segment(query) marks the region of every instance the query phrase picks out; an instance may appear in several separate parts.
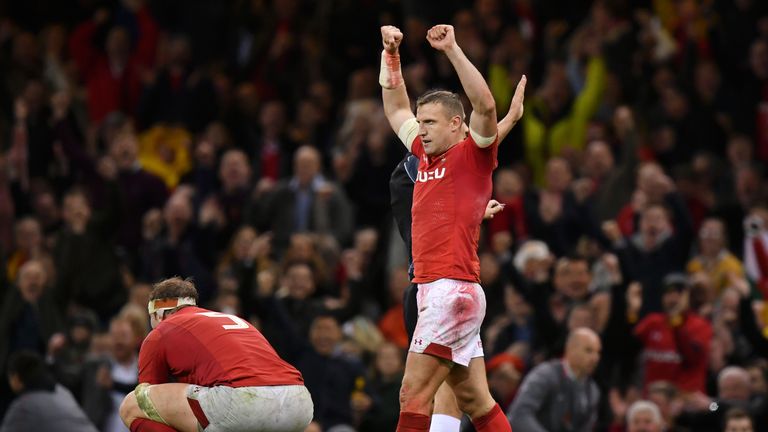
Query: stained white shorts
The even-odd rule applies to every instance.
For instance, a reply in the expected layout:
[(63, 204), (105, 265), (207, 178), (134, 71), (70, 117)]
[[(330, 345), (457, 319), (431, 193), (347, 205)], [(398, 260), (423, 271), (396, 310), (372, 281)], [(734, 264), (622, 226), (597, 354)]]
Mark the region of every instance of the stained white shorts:
[(313, 403), (307, 388), (301, 385), (241, 387), (237, 388), (224, 386), (208, 387), (189, 385), (187, 389), (187, 398), (199, 424), (199, 429), (208, 432), (247, 432), (251, 431), (274, 432), (303, 432), (313, 419)]
[(485, 316), (486, 300), (482, 287), (478, 283), (448, 279), (440, 279), (429, 283), (418, 285), (417, 301), (418, 311), (418, 319), (409, 351), (433, 355), (467, 367), (472, 358), (483, 357), (480, 329)]

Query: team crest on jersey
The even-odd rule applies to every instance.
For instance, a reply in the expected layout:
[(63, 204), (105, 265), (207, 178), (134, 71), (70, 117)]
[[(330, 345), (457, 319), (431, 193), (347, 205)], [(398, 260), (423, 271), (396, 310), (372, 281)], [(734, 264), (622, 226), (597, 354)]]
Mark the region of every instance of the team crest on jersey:
[(438, 168), (432, 171), (419, 171), (417, 179), (418, 182), (426, 182), (432, 180), (440, 179), (444, 177), (445, 173), (445, 167), (441, 168)]

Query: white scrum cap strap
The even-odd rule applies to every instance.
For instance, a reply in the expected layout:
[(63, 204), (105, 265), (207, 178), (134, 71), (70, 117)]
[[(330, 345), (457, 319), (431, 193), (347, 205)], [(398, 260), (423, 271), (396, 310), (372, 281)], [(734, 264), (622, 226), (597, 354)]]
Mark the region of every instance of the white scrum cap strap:
[(195, 299), (191, 297), (180, 297), (176, 298), (166, 298), (160, 299), (150, 300), (148, 304), (148, 311), (150, 315), (158, 311), (168, 310), (177, 308), (184, 305), (196, 305)]

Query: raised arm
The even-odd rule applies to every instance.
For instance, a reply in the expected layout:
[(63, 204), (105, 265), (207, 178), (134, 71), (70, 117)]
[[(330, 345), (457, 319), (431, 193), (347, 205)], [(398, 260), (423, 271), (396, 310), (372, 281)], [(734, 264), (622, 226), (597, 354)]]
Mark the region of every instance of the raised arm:
[(384, 49), (381, 55), (381, 65), (379, 82), (382, 87), (382, 95), (385, 114), (392, 128), (410, 152), (412, 140), (403, 137), (414, 136), (415, 134), (403, 129), (413, 128), (417, 130), (418, 126), (415, 121), (415, 116), (411, 110), (410, 103), (402, 75), (400, 64), (399, 48), (403, 35), (399, 29), (393, 26), (381, 26), (381, 32)]
[(469, 123), (470, 133), (479, 147), (488, 147), (496, 141), (497, 135), (497, 123), (495, 102), (492, 94), (481, 74), (468, 59), (456, 42), (453, 26), (447, 25), (438, 25), (431, 28), (427, 34), (427, 39), (432, 47), (444, 52), (456, 71), (465, 92), (472, 106), (472, 112)]
[(527, 77), (523, 75), (518, 84), (512, 99), (508, 112), (502, 120), (498, 122), (498, 140), (500, 144), (503, 141), (511, 130), (521, 118), (524, 112), (524, 98), (525, 88), (527, 81)]

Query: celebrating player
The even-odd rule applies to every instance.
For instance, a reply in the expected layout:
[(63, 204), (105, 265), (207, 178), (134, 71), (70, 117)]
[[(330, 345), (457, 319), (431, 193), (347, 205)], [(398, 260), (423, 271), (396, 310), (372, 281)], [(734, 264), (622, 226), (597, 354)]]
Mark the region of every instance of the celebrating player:
[(276, 432), (302, 432), (313, 417), (313, 404), (300, 373), (280, 358), (259, 331), (239, 317), (196, 307), (198, 294), (194, 285), (185, 279), (171, 278), (156, 284), (151, 293), (148, 307), (153, 329), (143, 343), (139, 357), (139, 386), (124, 399), (120, 409), (121, 418), (131, 431), (194, 432), (204, 429), (208, 431), (253, 430)]
[(418, 320), (409, 351), (401, 391), (401, 410), (397, 431), (429, 431), (433, 399), (440, 385), (446, 380), (453, 390), (460, 410), (468, 414), (478, 432), (511, 430), (506, 418), (488, 391), (479, 332), (485, 313), (485, 296), (479, 284), (479, 260), (476, 252), (480, 225), (492, 186), (491, 175), (496, 166), (497, 138), (496, 112), (493, 98), (482, 76), (466, 57), (456, 43), (453, 27), (439, 24), (428, 31), (427, 39), (432, 47), (444, 52), (455, 69), (473, 108), (469, 123), (469, 136), (464, 134), (464, 110), (457, 94), (445, 91), (430, 91), (417, 99), (417, 115), (413, 115), (400, 68), (398, 48), (403, 36), (397, 28), (387, 25), (381, 28), (384, 47), (380, 76), (385, 112), (391, 125), (410, 152), (420, 158), (413, 198), (412, 225), (414, 283), (418, 283)]
[[(401, 236), (410, 254), (412, 242), (411, 237), (411, 213), (414, 184), (417, 178), (419, 158), (408, 152), (405, 157), (396, 167), (392, 174), (390, 182), (391, 203), (394, 216)], [(436, 395), (431, 421), (430, 431), (451, 432), (458, 432), (460, 428), (460, 421), (461, 413), (456, 405), (456, 400), (451, 389), (447, 384), (443, 382)], [(524, 109), (523, 105), (526, 81), (524, 75), (519, 82), (506, 115), (498, 124), (498, 139), (500, 144), (522, 116)], [(403, 300), (405, 324), (409, 339), (411, 342), (418, 318), (417, 299), (418, 286), (412, 283), (405, 291)], [(498, 201), (490, 200), (486, 205), (484, 219), (489, 219), (502, 210), (503, 206)], [(409, 274), (413, 278), (412, 259), (410, 262)], [(466, 134), (469, 128), (465, 124)]]

